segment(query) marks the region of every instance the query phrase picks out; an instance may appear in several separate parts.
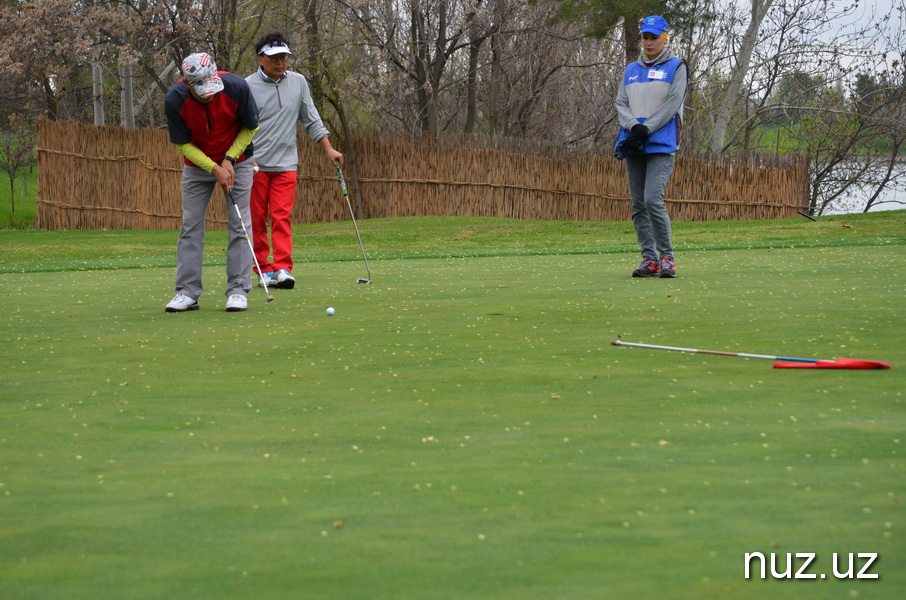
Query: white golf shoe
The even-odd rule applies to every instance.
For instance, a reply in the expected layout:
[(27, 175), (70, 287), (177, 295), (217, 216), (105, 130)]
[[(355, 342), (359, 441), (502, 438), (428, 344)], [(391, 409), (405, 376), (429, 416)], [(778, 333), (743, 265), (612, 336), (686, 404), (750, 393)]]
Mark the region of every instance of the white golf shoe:
[(197, 300), (183, 294), (177, 293), (170, 302), (166, 305), (165, 310), (167, 312), (182, 312), (196, 310), (200, 309)]
[(228, 312), (235, 312), (247, 310), (247, 296), (242, 294), (233, 294), (228, 297), (225, 310)]
[(272, 281), (274, 281), (274, 286), (280, 289), (293, 289), (296, 279), (285, 269), (281, 269), (275, 273)]

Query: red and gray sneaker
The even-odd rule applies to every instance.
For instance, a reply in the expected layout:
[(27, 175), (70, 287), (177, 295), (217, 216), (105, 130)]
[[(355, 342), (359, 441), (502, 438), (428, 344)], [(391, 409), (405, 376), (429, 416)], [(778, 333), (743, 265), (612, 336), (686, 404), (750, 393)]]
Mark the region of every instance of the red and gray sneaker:
[(661, 272), (657, 261), (652, 259), (643, 259), (640, 265), (632, 274), (633, 277), (651, 277), (658, 276)]
[(675, 264), (671, 256), (664, 255), (661, 259), (659, 264), (660, 276), (662, 278), (672, 278), (676, 277)]

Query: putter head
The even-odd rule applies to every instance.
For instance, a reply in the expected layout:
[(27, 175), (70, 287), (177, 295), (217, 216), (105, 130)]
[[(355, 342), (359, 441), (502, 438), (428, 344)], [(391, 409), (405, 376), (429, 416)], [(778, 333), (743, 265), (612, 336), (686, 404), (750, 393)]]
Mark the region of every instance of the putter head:
[(272, 295), (267, 295), (266, 299), (266, 303), (272, 302), (274, 300), (274, 296)]
[(371, 280), (362, 278), (358, 278), (356, 282), (358, 284), (371, 284), (372, 282)]

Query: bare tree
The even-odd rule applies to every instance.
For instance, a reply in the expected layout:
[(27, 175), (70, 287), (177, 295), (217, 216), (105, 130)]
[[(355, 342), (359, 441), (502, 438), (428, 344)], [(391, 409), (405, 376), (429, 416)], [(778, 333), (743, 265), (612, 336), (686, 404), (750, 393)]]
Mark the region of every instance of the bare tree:
[[(864, 74), (857, 77), (848, 101), (839, 111), (831, 111), (825, 106), (807, 113), (797, 124), (794, 137), (807, 149), (811, 159), (810, 192), (812, 209), (819, 215), (828, 211), (860, 209), (863, 213), (884, 203), (883, 196), (886, 189), (904, 188), (902, 183), (906, 178), (906, 165), (900, 155), (906, 147), (906, 89), (901, 75), (897, 80), (883, 79), (879, 80)], [(854, 197), (861, 197), (862, 207), (851, 205)]]
[(611, 115), (616, 74), (624, 68), (620, 60), (613, 57), (616, 47), (587, 39), (582, 29), (572, 23), (556, 19), (558, 6), (554, 3), (539, 3), (530, 9), (522, 11), (511, 19), (511, 26), (502, 33), (495, 60), (500, 64), (501, 96), (498, 100), (497, 130), (491, 132), (505, 137), (536, 138), (557, 144), (584, 139), (598, 128), (594, 126), (608, 119), (602, 115)]
[[(331, 130), (339, 135), (339, 146), (344, 154), (345, 172), (344, 177), (347, 181), (349, 194), (352, 199), (357, 218), (366, 218), (367, 211), (359, 191), (356, 152), (349, 142), (353, 137), (353, 125), (346, 109), (345, 92), (347, 83), (346, 70), (343, 66), (351, 62), (344, 48), (346, 36), (342, 35), (343, 24), (335, 11), (331, 13), (325, 11), (323, 3), (318, 0), (302, 0), (307, 71), (306, 76), (310, 82), (313, 98)], [(325, 110), (325, 106), (329, 106), (336, 117), (335, 124)], [(325, 22), (328, 27), (328, 34), (323, 31)]]
[(470, 43), (468, 35), (482, 1), (476, 0), (471, 3), (462, 3), (449, 0), (382, 0), (377, 2), (345, 4), (359, 26), (359, 32), (368, 45), (380, 51), (382, 61), (396, 69), (409, 80), (407, 97), (411, 98), (418, 128), (425, 133), (436, 133), (440, 131), (440, 118), (439, 109), (445, 89), (445, 78), (448, 64), (454, 55)]
[(724, 142), (730, 120), (733, 115), (733, 111), (739, 102), (744, 83), (747, 77), (751, 58), (757, 42), (762, 23), (775, 0), (751, 0), (751, 7), (750, 20), (739, 42), (739, 46), (735, 54), (735, 62), (729, 76), (726, 88), (721, 99), (717, 105), (714, 115), (710, 146), (711, 153), (716, 156), (723, 156)]

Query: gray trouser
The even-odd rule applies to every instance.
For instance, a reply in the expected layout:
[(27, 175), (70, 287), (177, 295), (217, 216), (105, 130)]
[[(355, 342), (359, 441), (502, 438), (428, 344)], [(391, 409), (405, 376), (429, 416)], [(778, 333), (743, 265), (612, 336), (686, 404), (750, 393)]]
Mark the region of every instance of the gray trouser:
[(664, 203), (665, 187), (675, 165), (675, 156), (670, 154), (637, 154), (627, 156), (624, 160), (631, 200), (631, 218), (636, 231), (639, 245), (644, 259), (658, 260), (664, 256), (673, 256), (670, 219)]
[[(186, 165), (183, 169), (181, 182), (183, 211), (182, 226), (178, 243), (175, 292), (197, 299), (203, 293), (202, 274), (206, 211), (217, 183), (216, 178), (203, 169)], [(226, 208), (228, 223), (227, 263), (226, 267), (227, 281), (226, 295), (239, 294), (247, 295), (251, 288), (251, 275), (253, 258), (236, 211), (231, 202), (226, 198)], [(235, 164), (235, 182), (231, 194), (238, 206), (251, 236), (251, 225), (249, 203), (253, 172), (252, 160)]]

